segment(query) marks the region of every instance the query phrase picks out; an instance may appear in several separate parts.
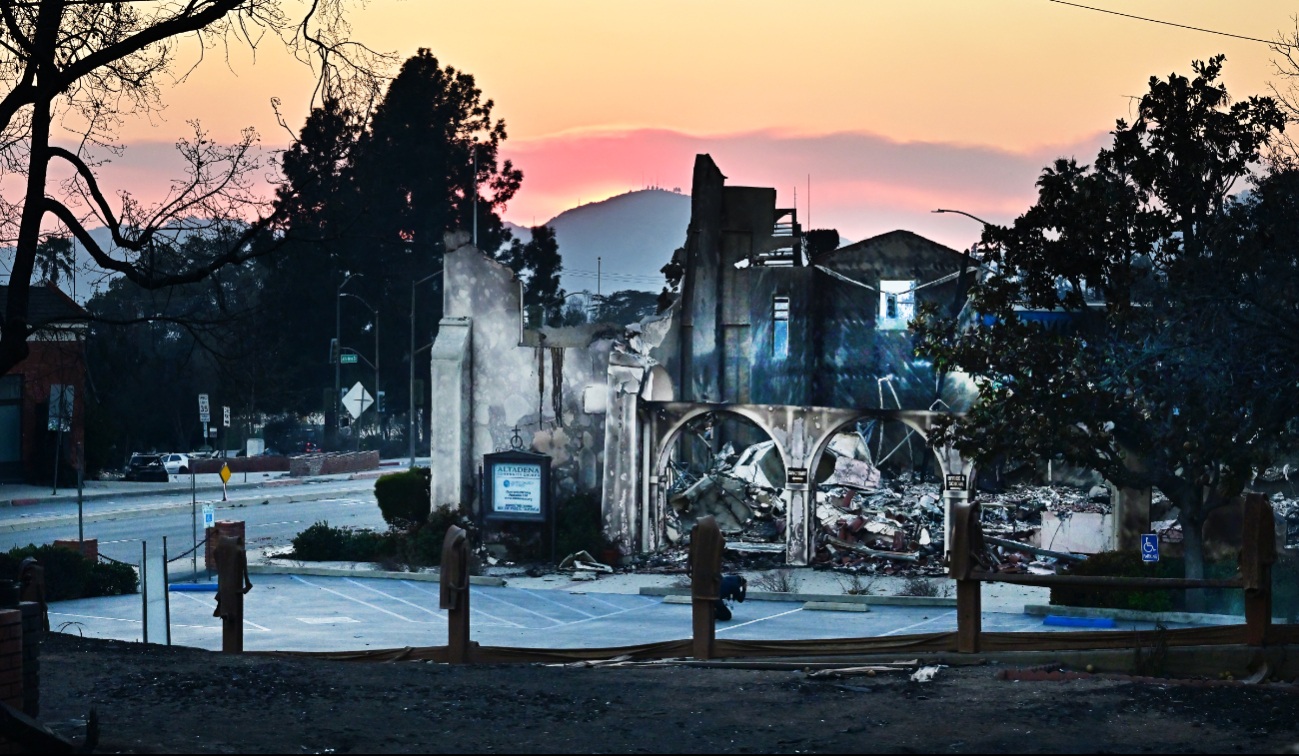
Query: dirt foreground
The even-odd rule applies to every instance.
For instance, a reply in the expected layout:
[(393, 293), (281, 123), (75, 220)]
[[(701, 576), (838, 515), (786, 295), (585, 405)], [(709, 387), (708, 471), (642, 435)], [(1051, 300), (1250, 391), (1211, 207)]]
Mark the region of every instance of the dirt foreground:
[(424, 663), (371, 664), (224, 655), (200, 650), (85, 639), (56, 634), (49, 636), (42, 653), (42, 719), (58, 732), (80, 740), (89, 708), (96, 707), (101, 722), (100, 751), (337, 753), (360, 752), (902, 752), (995, 753), (1018, 752), (1299, 752), (1299, 695), (1255, 688), (1205, 688), (1096, 680), (1011, 682), (994, 679), (998, 666), (943, 668), (932, 683), (916, 683), (899, 673), (835, 680), (810, 680), (801, 672), (672, 667), (582, 669), (527, 666), (456, 667)]

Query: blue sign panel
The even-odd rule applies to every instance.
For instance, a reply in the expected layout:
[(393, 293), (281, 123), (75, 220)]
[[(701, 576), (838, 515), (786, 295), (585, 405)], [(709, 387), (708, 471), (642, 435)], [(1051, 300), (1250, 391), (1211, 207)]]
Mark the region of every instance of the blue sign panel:
[(1141, 553), (1143, 562), (1155, 562), (1159, 561), (1159, 542), (1157, 534), (1143, 534), (1141, 537)]

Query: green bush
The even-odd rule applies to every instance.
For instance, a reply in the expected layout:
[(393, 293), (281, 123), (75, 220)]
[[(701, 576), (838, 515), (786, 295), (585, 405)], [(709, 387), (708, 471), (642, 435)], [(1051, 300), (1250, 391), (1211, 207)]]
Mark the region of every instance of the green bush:
[(138, 592), (139, 580), (136, 572), (130, 565), (93, 562), (72, 549), (50, 545), (16, 547), (6, 553), (0, 553), (0, 578), (17, 581), (22, 560), (34, 556), (44, 569), (47, 601), (57, 601), (134, 593)]
[(428, 520), (430, 513), (430, 495), (431, 469), (415, 467), (408, 471), (382, 476), (375, 483), (375, 495), (384, 520), (390, 525), (400, 527), (423, 524)]
[(599, 499), (590, 494), (579, 493), (560, 504), (556, 512), (556, 558), (561, 559), (575, 552), (585, 550), (597, 559), (601, 558), (601, 552), (609, 543), (603, 536), (602, 521), (602, 508)]
[[(1054, 605), (1111, 608), (1158, 612), (1170, 611), (1174, 608), (1173, 592), (1165, 590), (1113, 590), (1104, 588), (1059, 586), (1051, 588), (1050, 604)], [(1129, 577), (1182, 577), (1182, 561), (1169, 559), (1151, 563), (1143, 562), (1140, 553), (1135, 551), (1114, 551), (1095, 554), (1084, 561), (1068, 566), (1061, 574), (1072, 575)]]
[(293, 537), (294, 558), (306, 561), (343, 561), (370, 562), (393, 556), (391, 535), (330, 526), (326, 521), (319, 521)]

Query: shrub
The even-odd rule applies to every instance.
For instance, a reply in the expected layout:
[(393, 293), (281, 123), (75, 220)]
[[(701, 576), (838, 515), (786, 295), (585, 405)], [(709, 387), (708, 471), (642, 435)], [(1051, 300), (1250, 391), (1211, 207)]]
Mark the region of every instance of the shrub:
[(139, 580), (136, 572), (130, 565), (93, 562), (72, 549), (50, 545), (16, 547), (6, 553), (0, 553), (0, 578), (17, 581), (22, 560), (34, 556), (44, 569), (47, 601), (57, 601), (134, 593), (138, 592)]
[[(1113, 590), (1104, 588), (1059, 586), (1051, 588), (1051, 605), (1113, 608), (1157, 612), (1170, 611), (1174, 608), (1173, 592), (1166, 590)], [(1114, 551), (1098, 553), (1081, 562), (1068, 566), (1061, 574), (1072, 575), (1129, 577), (1182, 577), (1182, 567), (1180, 560), (1167, 559), (1152, 563), (1143, 562), (1138, 551)]]
[(382, 476), (375, 483), (375, 495), (384, 520), (391, 525), (401, 527), (423, 524), (428, 520), (430, 513), (430, 495), (431, 469), (415, 467), (408, 471)]
[(294, 558), (306, 561), (341, 561), (372, 562), (393, 554), (390, 535), (364, 531), (357, 531), (346, 528), (332, 527), (325, 521), (319, 521), (293, 537)]

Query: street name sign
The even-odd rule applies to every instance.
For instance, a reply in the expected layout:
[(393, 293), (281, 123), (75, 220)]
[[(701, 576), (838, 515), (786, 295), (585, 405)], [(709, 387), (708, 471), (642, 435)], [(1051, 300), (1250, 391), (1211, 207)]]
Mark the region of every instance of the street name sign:
[(356, 364), (358, 361), (357, 355), (354, 353), (344, 353), (341, 355), (340, 362), (342, 364)]

